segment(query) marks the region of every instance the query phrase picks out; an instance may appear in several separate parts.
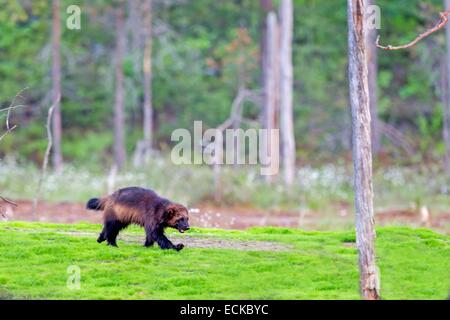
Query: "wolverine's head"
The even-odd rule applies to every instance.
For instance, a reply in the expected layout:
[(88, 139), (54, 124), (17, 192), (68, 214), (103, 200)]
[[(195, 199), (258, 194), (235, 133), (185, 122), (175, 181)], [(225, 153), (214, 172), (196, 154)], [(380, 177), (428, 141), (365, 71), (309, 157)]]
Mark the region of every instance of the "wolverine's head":
[(188, 212), (187, 208), (179, 204), (172, 203), (167, 206), (165, 210), (166, 218), (166, 222), (168, 226), (177, 229), (181, 233), (183, 233), (191, 228), (189, 226), (189, 221)]

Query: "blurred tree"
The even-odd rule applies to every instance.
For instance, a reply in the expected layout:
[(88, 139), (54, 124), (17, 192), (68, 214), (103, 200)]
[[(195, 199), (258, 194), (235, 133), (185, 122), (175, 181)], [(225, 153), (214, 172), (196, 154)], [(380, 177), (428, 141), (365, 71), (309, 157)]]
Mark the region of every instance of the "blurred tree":
[(286, 185), (292, 185), (295, 177), (295, 144), (293, 124), (293, 77), (292, 54), (293, 22), (293, 16), (294, 12), (292, 0), (282, 0), (280, 6), (280, 94), (280, 130), (282, 142), (282, 152), (284, 171), (284, 180)]
[[(375, 28), (370, 28), (367, 31), (367, 47), (368, 69), (369, 100), (370, 101), (371, 119), (372, 123), (371, 127), (372, 137), (372, 151), (375, 156), (379, 153), (381, 145), (381, 134), (378, 116), (378, 86), (377, 82), (378, 76), (378, 57), (377, 48), (375, 44), (377, 36), (378, 30)], [(371, 6), (376, 4), (376, 0), (367, 0), (367, 6)]]
[[(260, 20), (259, 24), (260, 32), (260, 63), (261, 73), (260, 84), (263, 89), (265, 85), (267, 66), (267, 16), (269, 13), (274, 11), (274, 5), (272, 0), (260, 0), (260, 5), (259, 9), (260, 15)], [(263, 128), (267, 120), (266, 119), (265, 108), (261, 108), (260, 120)]]
[[(443, 90), (446, 97), (446, 99), (443, 104), (443, 138), (445, 147), (444, 164), (444, 168), (448, 175), (450, 175), (450, 24), (446, 24), (446, 41), (447, 49), (445, 62), (446, 68), (443, 69), (446, 70), (446, 80), (447, 86), (446, 90)], [(450, 9), (450, 0), (444, 0), (444, 9)]]
[(144, 56), (143, 60), (144, 80), (144, 111), (143, 124), (144, 130), (145, 152), (147, 159), (153, 147), (152, 143), (153, 135), (153, 117), (152, 94), (152, 0), (144, 0), (144, 6), (143, 10), (144, 14), (145, 42)]
[[(278, 109), (279, 71), (279, 67), (278, 52), (279, 54), (278, 28), (277, 15), (273, 12), (269, 12), (267, 16), (266, 49), (264, 79), (264, 101), (263, 105), (264, 111), (264, 120), (265, 120), (263, 128), (267, 130), (268, 133), (263, 142), (264, 147), (269, 157), (274, 157), (276, 151), (271, 143), (270, 134), (271, 130), (278, 128)], [(272, 175), (265, 176), (266, 181), (270, 182), (274, 179)]]
[(126, 38), (124, 24), (124, 6), (122, 1), (118, 1), (116, 9), (116, 40), (115, 63), (115, 93), (114, 116), (114, 151), (115, 165), (120, 169), (125, 165), (126, 159), (125, 143), (124, 138), (125, 117), (124, 110), (124, 79), (123, 62), (126, 43)]
[(53, 166), (56, 171), (60, 171), (62, 168), (62, 162), (63, 162), (61, 149), (62, 129), (62, 124), (60, 103), (61, 91), (61, 58), (60, 54), (61, 42), (61, 28), (60, 5), (60, 0), (53, 0), (52, 5), (53, 20), (52, 29), (52, 99), (55, 104), (53, 115), (52, 129), (53, 142), (52, 146), (53, 154), (52, 153)]

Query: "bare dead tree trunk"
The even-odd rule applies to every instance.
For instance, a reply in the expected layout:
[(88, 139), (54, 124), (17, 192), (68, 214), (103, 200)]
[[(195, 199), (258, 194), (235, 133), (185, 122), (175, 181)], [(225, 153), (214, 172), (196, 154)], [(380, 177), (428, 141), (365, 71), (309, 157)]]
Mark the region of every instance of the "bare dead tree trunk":
[[(444, 118), (443, 119), (443, 138), (445, 146), (444, 169), (450, 177), (450, 26), (448, 23), (446, 26), (446, 40), (447, 46), (446, 59), (446, 63), (447, 85), (446, 90), (443, 90), (446, 95), (446, 101), (443, 105), (444, 110), (443, 111)], [(450, 0), (444, 0), (444, 8), (446, 9), (450, 8)]]
[[(375, 156), (380, 152), (381, 144), (381, 132), (379, 127), (378, 110), (378, 90), (377, 86), (378, 70), (378, 61), (377, 48), (375, 44), (377, 37), (377, 29), (368, 29), (367, 32), (366, 37), (368, 73), (368, 80), (369, 94), (370, 108), (372, 123), (371, 127), (372, 135), (372, 151)], [(367, 6), (375, 4), (375, 0), (367, 0)]]
[(280, 107), (281, 123), (280, 128), (282, 139), (282, 150), (284, 169), (284, 178), (285, 184), (289, 186), (293, 184), (295, 175), (295, 143), (293, 117), (293, 76), (292, 53), (293, 23), (293, 5), (292, 0), (282, 0), (280, 7), (280, 94)]
[(273, 0), (260, 0), (260, 6), (263, 10), (265, 12), (264, 16), (265, 15), (271, 11), (273, 11), (274, 7)]
[(146, 0), (144, 4), (145, 45), (143, 61), (144, 79), (144, 117), (143, 122), (145, 147), (144, 154), (144, 158), (147, 159), (152, 149), (153, 129), (153, 117), (152, 94), (152, 0)]
[(274, 74), (274, 104), (273, 127), (275, 129), (279, 129), (280, 121), (280, 74), (281, 70), (280, 59), (280, 27), (277, 15), (275, 13), (276, 21), (274, 32), (274, 51), (273, 49), (274, 56), (273, 58), (274, 62), (274, 66), (273, 70)]
[[(238, 158), (239, 159), (243, 153), (245, 157), (245, 151), (243, 147), (239, 142), (237, 138), (233, 138), (233, 148), (235, 151), (233, 162), (233, 169), (236, 170), (239, 168)], [(232, 123), (231, 127), (235, 130), (239, 129), (241, 127), (243, 107), (239, 106), (236, 113), (233, 117)], [(244, 67), (240, 66), (238, 81), (238, 91), (237, 96), (239, 97), (243, 91), (245, 93), (245, 83), (243, 74), (241, 71)], [(233, 106), (232, 111), (233, 113)]]
[(349, 87), (352, 116), (352, 129), (354, 173), (355, 202), (356, 216), (356, 239), (359, 255), (360, 285), (362, 298), (372, 300), (379, 299), (379, 278), (375, 258), (375, 236), (373, 202), (372, 171), (371, 128), (371, 122), (368, 86), (367, 63), (365, 40), (366, 29), (364, 15), (366, 0), (348, 0), (348, 30), (349, 70)]
[(62, 121), (59, 98), (61, 94), (61, 59), (60, 55), (61, 39), (61, 30), (60, 7), (60, 0), (53, 0), (52, 7), (53, 16), (52, 37), (52, 80), (53, 86), (52, 91), (53, 101), (58, 101), (53, 112), (53, 156), (52, 158), (53, 166), (56, 171), (60, 171), (62, 167), (62, 162), (63, 162), (61, 150), (62, 130)]
[(134, 1), (127, 1), (128, 9), (128, 13), (126, 21), (127, 28), (129, 33), (131, 33), (130, 45), (126, 49), (128, 50), (126, 54), (130, 52), (132, 56), (133, 65), (133, 69), (136, 74), (139, 74), (142, 69), (141, 57), (142, 37), (142, 31), (141, 10), (145, 12), (145, 1), (140, 0)]
[[(260, 56), (261, 78), (261, 87), (265, 88), (266, 84), (267, 74), (266, 76), (267, 66), (267, 56), (268, 52), (267, 39), (267, 15), (274, 10), (274, 6), (272, 0), (260, 0), (261, 17), (260, 27), (261, 31), (260, 50)], [(265, 128), (267, 120), (267, 114), (265, 106), (265, 102), (264, 101), (260, 114), (261, 127)], [(263, 100), (266, 101), (265, 92), (263, 92)]]
[[(278, 96), (277, 92), (279, 88), (278, 83), (279, 78), (278, 73), (279, 70), (278, 65), (278, 26), (276, 14), (274, 12), (270, 12), (267, 17), (266, 55), (264, 78), (264, 102), (263, 106), (264, 110), (264, 128), (269, 131), (276, 128), (277, 120), (277, 102)], [(273, 152), (269, 137), (265, 137), (264, 144), (268, 153), (273, 156)], [(273, 176), (265, 176), (267, 182), (272, 182)]]
[(125, 45), (124, 11), (123, 3), (119, 3), (116, 12), (116, 41), (115, 64), (115, 94), (114, 117), (114, 149), (115, 163), (119, 169), (125, 165), (126, 157), (124, 138), (124, 128), (125, 124), (124, 107), (124, 81), (123, 64)]

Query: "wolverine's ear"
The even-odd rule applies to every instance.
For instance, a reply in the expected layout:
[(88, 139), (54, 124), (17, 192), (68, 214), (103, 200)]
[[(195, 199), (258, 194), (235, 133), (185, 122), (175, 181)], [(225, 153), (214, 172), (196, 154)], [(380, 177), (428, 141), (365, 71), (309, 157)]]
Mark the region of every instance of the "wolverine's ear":
[(172, 203), (168, 205), (167, 205), (165, 209), (165, 214), (167, 219), (169, 219), (173, 217), (177, 212), (179, 209), (177, 205)]

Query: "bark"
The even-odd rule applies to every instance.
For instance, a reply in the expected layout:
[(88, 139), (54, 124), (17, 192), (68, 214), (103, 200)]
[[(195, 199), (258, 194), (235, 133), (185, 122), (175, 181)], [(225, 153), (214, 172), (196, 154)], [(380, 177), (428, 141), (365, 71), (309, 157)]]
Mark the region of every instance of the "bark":
[[(261, 18), (260, 28), (261, 32), (260, 51), (260, 56), (261, 78), (261, 85), (264, 89), (265, 86), (267, 65), (267, 17), (268, 13), (273, 11), (274, 7), (272, 0), (260, 0)], [(264, 107), (261, 110), (260, 118), (262, 126), (265, 127), (266, 121), (266, 111)]]
[(263, 10), (265, 13), (266, 14), (274, 9), (274, 5), (272, 0), (260, 0), (260, 5)]
[(128, 1), (128, 14), (126, 23), (128, 28), (128, 32), (130, 33), (131, 37), (130, 42), (132, 43), (126, 49), (130, 51), (132, 56), (133, 65), (133, 69), (136, 74), (140, 74), (142, 65), (141, 61), (142, 33), (141, 8), (145, 15), (146, 1), (136, 0), (134, 1)]
[[(279, 77), (278, 58), (278, 26), (276, 14), (274, 12), (270, 12), (267, 17), (266, 57), (265, 61), (264, 82), (264, 128), (270, 132), (270, 130), (275, 129), (277, 125), (277, 120), (278, 84)], [(271, 156), (273, 152), (269, 137), (265, 137), (265, 141), (262, 142)], [(266, 181), (270, 182), (274, 178), (271, 176), (266, 176)]]
[(120, 170), (125, 164), (126, 160), (126, 156), (124, 140), (124, 128), (125, 124), (124, 111), (124, 83), (123, 62), (125, 47), (125, 42), (124, 13), (123, 3), (118, 5), (116, 12), (116, 41), (115, 64), (115, 93), (114, 116), (114, 151), (115, 163)]
[[(445, 151), (444, 164), (446, 172), (450, 177), (450, 26), (448, 23), (446, 26), (446, 40), (447, 44), (446, 61), (446, 69), (447, 79), (446, 83), (447, 85), (446, 90), (442, 90), (446, 93), (446, 103), (443, 104), (443, 138), (445, 145)], [(444, 8), (446, 9), (450, 8), (450, 0), (444, 0)]]
[(365, 299), (379, 299), (379, 280), (375, 257), (375, 237), (373, 205), (372, 166), (371, 133), (371, 120), (368, 87), (367, 62), (365, 40), (365, 23), (364, 16), (365, 0), (348, 0), (348, 29), (349, 63), (349, 87), (352, 118), (352, 131), (354, 174), (356, 222), (356, 239), (359, 256), (360, 284), (361, 295)]
[(52, 99), (57, 102), (53, 111), (53, 120), (52, 124), (53, 130), (53, 147), (52, 160), (53, 166), (56, 171), (61, 171), (63, 160), (61, 151), (62, 129), (62, 120), (60, 106), (61, 86), (61, 59), (60, 55), (61, 39), (61, 29), (60, 6), (60, 0), (53, 0), (52, 7), (53, 22), (52, 31)]
[(143, 61), (144, 81), (144, 110), (143, 129), (144, 127), (145, 154), (144, 158), (147, 159), (149, 153), (152, 149), (153, 129), (153, 117), (152, 94), (152, 0), (146, 0), (144, 6), (145, 45)]
[(293, 184), (295, 175), (295, 143), (293, 117), (293, 76), (292, 53), (293, 23), (293, 5), (292, 0), (282, 0), (280, 8), (280, 81), (280, 103), (281, 123), (282, 149), (284, 172), (284, 176), (285, 184), (289, 186)]
[[(372, 150), (374, 155), (376, 155), (380, 152), (381, 144), (381, 134), (378, 116), (378, 90), (377, 86), (378, 64), (378, 59), (376, 43), (377, 35), (377, 29), (370, 29), (372, 30), (367, 30), (367, 34), (366, 38), (367, 42), (367, 53), (368, 75), (369, 98), (372, 123), (371, 127), (372, 133)], [(367, 6), (375, 4), (375, 0), (367, 0)]]

